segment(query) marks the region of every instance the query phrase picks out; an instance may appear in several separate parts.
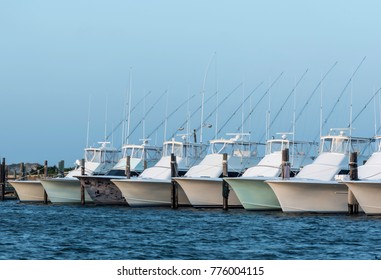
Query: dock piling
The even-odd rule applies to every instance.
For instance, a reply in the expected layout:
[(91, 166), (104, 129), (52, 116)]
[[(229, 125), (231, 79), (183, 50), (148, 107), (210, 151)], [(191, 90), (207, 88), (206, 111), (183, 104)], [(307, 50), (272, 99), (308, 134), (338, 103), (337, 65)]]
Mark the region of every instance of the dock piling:
[[(83, 184), (81, 182), (81, 204), (84, 205), (85, 205), (85, 189)], [(85, 160), (83, 159), (81, 159), (81, 176), (84, 176), (85, 174)]]
[[(222, 182), (222, 188), (223, 206), (223, 210), (228, 210), (228, 202), (229, 194), (230, 192), (228, 183), (224, 180)], [(227, 157), (227, 153), (224, 153), (223, 156), (222, 165), (223, 169), (222, 176), (224, 177), (228, 177), (228, 168)]]
[(286, 148), (282, 150), (282, 162), (281, 175), (282, 179), (289, 179), (290, 177), (290, 169), (289, 154), (289, 150), (290, 149)]
[[(48, 176), (48, 162), (46, 159), (44, 162), (44, 178), (47, 178)], [(44, 190), (44, 194), (43, 203), (46, 204), (48, 203), (48, 196), (45, 189)]]
[(131, 178), (131, 171), (130, 160), (130, 156), (127, 156), (126, 159), (126, 167), (125, 174), (128, 180), (129, 179)]
[(170, 164), (171, 168), (171, 187), (172, 185), (171, 194), (171, 208), (173, 209), (177, 209), (178, 207), (178, 187), (176, 181), (172, 178), (177, 177), (177, 175), (176, 156), (172, 153), (171, 156), (171, 160)]
[(1, 196), (1, 200), (3, 200), (5, 199), (5, 195), (6, 179), (6, 173), (5, 162), (5, 158), (3, 158), (2, 161), (0, 169), (0, 178)]
[[(358, 180), (358, 171), (357, 166), (358, 168), (357, 161), (357, 152), (353, 152), (350, 156), (350, 160), (349, 167), (350, 171), (349, 176), (350, 176), (350, 180)], [(358, 214), (359, 210), (359, 204), (356, 198), (352, 192), (352, 191), (348, 189), (348, 214)]]

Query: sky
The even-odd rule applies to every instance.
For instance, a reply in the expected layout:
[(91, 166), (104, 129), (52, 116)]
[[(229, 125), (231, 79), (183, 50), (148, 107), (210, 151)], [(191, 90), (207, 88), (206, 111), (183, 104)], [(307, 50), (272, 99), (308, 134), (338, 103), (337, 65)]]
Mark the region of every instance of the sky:
[[(187, 132), (182, 126), (198, 130), (198, 140), (205, 142), (214, 138), (225, 138), (231, 132), (251, 132), (250, 140), (264, 142), (267, 137), (282, 132), (295, 131), (295, 140), (318, 141), (320, 129), (324, 135), (331, 128), (353, 127), (353, 136), (373, 137), (380, 126), (380, 98), (377, 91), (381, 86), (381, 54), (380, 17), (381, 3), (377, 1), (316, 1), (196, 0), (188, 1), (70, 0), (60, 1), (38, 0), (1, 0), (0, 5), (0, 114), (1, 123), (0, 155), (7, 163), (34, 162), (43, 163), (45, 159), (52, 165), (63, 159), (67, 167), (73, 166), (75, 161), (83, 157), (84, 147), (97, 146), (100, 141), (110, 141), (117, 148), (126, 142), (121, 123), (129, 115), (125, 123), (136, 130), (128, 137), (128, 143), (140, 143), (142, 138), (149, 138), (152, 145), (161, 145), (163, 141)], [(207, 127), (200, 130), (201, 123), (211, 124)]]

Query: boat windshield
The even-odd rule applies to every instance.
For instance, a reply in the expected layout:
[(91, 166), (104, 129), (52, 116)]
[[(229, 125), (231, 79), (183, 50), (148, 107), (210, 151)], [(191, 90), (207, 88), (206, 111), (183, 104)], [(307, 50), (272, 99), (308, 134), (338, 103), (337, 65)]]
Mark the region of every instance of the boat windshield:
[(321, 144), (320, 149), (320, 153), (340, 153), (344, 154), (348, 152), (348, 150), (349, 138), (345, 137), (325, 137), (327, 138), (323, 138)]
[(91, 149), (87, 149), (85, 152), (85, 160), (88, 162), (101, 163), (105, 162), (110, 163), (117, 163), (118, 159), (118, 151), (114, 150), (107, 150)]
[(171, 156), (172, 152), (175, 156), (179, 157), (181, 157), (183, 156), (182, 151), (183, 153), (182, 149), (183, 145), (181, 143), (177, 142), (166, 142), (168, 143), (164, 143), (163, 148), (163, 156)]
[(225, 141), (227, 142), (212, 142), (210, 146), (209, 145), (209, 149), (208, 153), (211, 154), (223, 154), (225, 153), (232, 156), (243, 157), (250, 157), (253, 151), (255, 146), (248, 142), (231, 142)]
[(289, 148), (289, 141), (287, 140), (269, 140), (266, 145), (266, 154), (277, 153), (279, 153), (286, 148)]
[(130, 156), (132, 158), (142, 158), (143, 150), (141, 147), (129, 147), (124, 149), (124, 157)]

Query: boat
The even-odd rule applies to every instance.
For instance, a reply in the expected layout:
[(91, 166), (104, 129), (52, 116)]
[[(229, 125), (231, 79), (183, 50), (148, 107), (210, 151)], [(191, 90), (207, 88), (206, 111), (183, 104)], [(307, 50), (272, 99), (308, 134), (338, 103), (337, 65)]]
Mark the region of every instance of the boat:
[(374, 137), (376, 146), (376, 150), (366, 162), (364, 165), (358, 167), (358, 179), (354, 180), (344, 180), (342, 181), (349, 189), (353, 194), (357, 201), (359, 205), (366, 215), (381, 215), (381, 136)]
[(359, 163), (368, 158), (368, 153), (370, 149), (371, 139), (369, 138), (354, 137), (346, 134), (344, 129), (331, 129), (329, 134), (321, 138), (318, 157), (310, 164), (305, 166), (301, 170), (295, 177), (288, 179), (265, 180), (265, 181), (273, 190), (281, 206), (283, 212), (295, 212), (334, 213), (340, 213), (347, 212), (348, 208), (348, 188), (343, 184), (339, 183), (339, 179), (349, 175), (349, 156), (353, 151), (358, 153)]
[[(170, 206), (171, 204), (172, 177), (171, 162), (172, 155), (176, 157), (177, 174), (184, 175), (189, 169), (192, 166), (199, 163), (205, 153), (205, 145), (197, 143), (192, 143), (187, 141), (187, 137), (182, 137), (182, 141), (178, 141), (174, 139), (163, 142), (163, 153), (161, 158), (153, 167), (145, 169), (137, 178), (123, 179), (111, 179), (112, 182), (118, 187), (130, 207), (149, 206)], [(189, 201), (183, 192), (179, 189), (178, 198), (178, 204), (182, 206), (189, 205)]]
[(20, 202), (44, 202), (44, 189), (39, 179), (35, 180), (10, 180), (8, 181), (16, 191), (17, 197)]
[(271, 179), (280, 178), (282, 171), (282, 151), (288, 149), (290, 156), (290, 176), (293, 177), (299, 172), (300, 168), (313, 161), (315, 152), (315, 143), (310, 142), (289, 140), (286, 133), (281, 133), (283, 137), (270, 139), (266, 143), (266, 152), (265, 156), (258, 164), (253, 166), (246, 170), (244, 174), (240, 177), (227, 177), (223, 178), (233, 190), (241, 203), (246, 210), (282, 210), (274, 191), (264, 182)]
[(148, 145), (148, 140), (143, 140), (142, 145), (130, 144), (125, 144), (122, 148), (122, 157), (112, 169), (104, 175), (91, 176), (91, 175), (76, 176), (80, 181), (81, 185), (85, 187), (87, 193), (95, 204), (110, 205), (127, 205), (127, 203), (121, 192), (111, 180), (112, 179), (125, 179), (127, 175), (126, 171), (127, 162), (127, 158), (129, 158), (129, 175), (127, 176), (135, 177), (139, 176), (145, 169), (150, 168), (156, 164), (160, 158), (162, 149), (159, 147)]
[[(235, 136), (228, 139), (219, 139), (211, 140), (209, 144), (209, 151), (205, 158), (201, 161), (199, 165), (194, 166), (182, 177), (173, 178), (184, 192), (193, 207), (223, 207), (223, 198), (222, 194), (223, 182), (222, 176), (223, 174), (223, 154), (227, 154), (227, 168), (229, 177), (236, 177), (242, 175), (248, 167), (258, 163), (261, 159), (258, 152), (259, 143), (255, 143), (248, 140), (249, 134), (241, 133), (227, 134)], [(230, 189), (229, 196), (229, 207), (242, 207), (242, 205), (234, 192)]]
[[(118, 162), (120, 151), (114, 147), (110, 146), (110, 142), (97, 142), (102, 145), (98, 147), (90, 147), (85, 149), (84, 168), (82, 166), (78, 161), (77, 164), (77, 168), (72, 171), (66, 176), (63, 178), (49, 178), (41, 179), (42, 185), (48, 196), (51, 203), (81, 203), (81, 185), (79, 179), (75, 177), (82, 174), (89, 175), (104, 175)], [(93, 200), (85, 190), (85, 201), (90, 203)]]

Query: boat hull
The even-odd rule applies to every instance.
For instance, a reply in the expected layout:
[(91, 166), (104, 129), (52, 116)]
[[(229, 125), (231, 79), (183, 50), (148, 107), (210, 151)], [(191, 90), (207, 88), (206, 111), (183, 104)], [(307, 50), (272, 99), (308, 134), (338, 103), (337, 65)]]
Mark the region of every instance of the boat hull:
[(270, 181), (266, 181), (270, 186), (276, 195), (281, 206), (283, 212), (305, 212), (328, 213), (343, 213), (348, 211), (348, 189), (346, 185), (333, 181), (294, 180), (274, 180)]
[(104, 205), (128, 205), (121, 192), (117, 186), (110, 179), (116, 179), (119, 177), (93, 176), (84, 176), (82, 177), (77, 177), (80, 181), (80, 182), (85, 188), (88, 194), (92, 200), (95, 204)]
[(18, 198), (20, 202), (44, 202), (44, 194), (45, 192), (43, 187), (40, 181), (38, 180), (29, 180), (27, 181), (9, 181), (9, 182), (14, 188), (17, 194)]
[[(170, 207), (172, 203), (171, 196), (172, 198), (172, 185), (171, 180), (160, 180), (138, 179), (128, 179), (124, 180), (112, 180), (113, 183), (118, 187), (129, 206), (134, 207), (158, 207), (165, 206)], [(178, 206), (190, 206), (189, 200), (187, 198), (184, 192), (178, 187)]]
[[(81, 186), (80, 181), (76, 178), (58, 178), (54, 179), (41, 180), (42, 185), (47, 193), (49, 198), (52, 203), (72, 204), (76, 204), (81, 203)], [(93, 203), (92, 199), (85, 190), (85, 203)]]
[(234, 191), (238, 198), (241, 203), (246, 210), (252, 210), (256, 211), (263, 210), (281, 210), (281, 207), (277, 198), (274, 192), (269, 185), (265, 183), (265, 180), (271, 178), (259, 178), (240, 177), (236, 178), (223, 178), (230, 186)]
[[(179, 185), (189, 199), (190, 203), (193, 207), (223, 207), (223, 199), (222, 192), (223, 182), (222, 178), (187, 178), (176, 178), (174, 179)], [(229, 191), (228, 206), (230, 207), (239, 208), (243, 207), (234, 191), (229, 187), (230, 193)]]
[(347, 181), (343, 183), (345, 183), (349, 189), (353, 193), (359, 204), (362, 210), (368, 215), (381, 215), (381, 181)]

